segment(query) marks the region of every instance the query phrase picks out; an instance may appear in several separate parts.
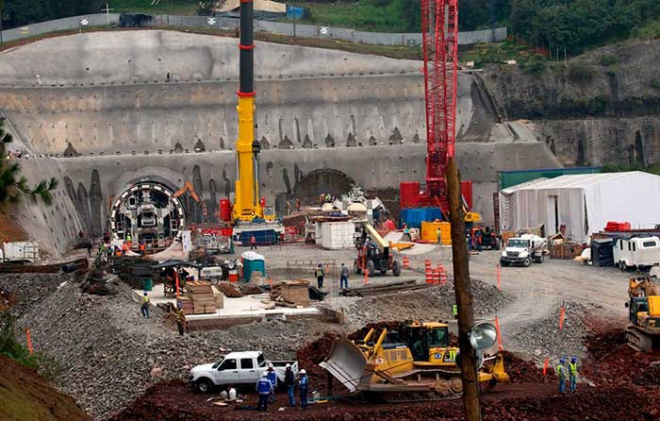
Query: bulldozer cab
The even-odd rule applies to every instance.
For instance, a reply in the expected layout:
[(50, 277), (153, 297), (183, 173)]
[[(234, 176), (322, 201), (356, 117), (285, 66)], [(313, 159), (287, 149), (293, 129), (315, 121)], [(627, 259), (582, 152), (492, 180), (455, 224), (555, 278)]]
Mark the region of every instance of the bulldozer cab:
[(426, 324), (411, 324), (402, 328), (402, 336), (409, 348), (415, 362), (430, 362), (434, 353), (440, 348), (445, 348), (449, 347), (449, 334), (447, 325), (438, 323), (430, 323)]

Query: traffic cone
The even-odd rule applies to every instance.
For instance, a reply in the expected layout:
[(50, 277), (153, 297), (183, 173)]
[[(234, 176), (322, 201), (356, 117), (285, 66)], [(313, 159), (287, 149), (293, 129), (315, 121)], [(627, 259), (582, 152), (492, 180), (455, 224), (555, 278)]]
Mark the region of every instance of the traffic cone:
[(433, 282), (433, 278), (432, 271), (431, 262), (428, 260), (426, 260), (425, 263), (425, 269), (426, 283), (431, 283)]
[(410, 269), (410, 262), (408, 257), (406, 256), (404, 256), (403, 259), (402, 268), (406, 269)]

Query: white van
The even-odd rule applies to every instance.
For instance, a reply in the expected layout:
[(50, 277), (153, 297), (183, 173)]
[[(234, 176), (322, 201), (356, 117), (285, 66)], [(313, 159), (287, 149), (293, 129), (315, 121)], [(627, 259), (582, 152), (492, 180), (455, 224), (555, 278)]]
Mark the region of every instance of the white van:
[(660, 265), (660, 239), (655, 236), (650, 237), (634, 237), (627, 239), (620, 238), (616, 240), (613, 251), (615, 265), (624, 271), (630, 268), (635, 268), (639, 269), (653, 266)]

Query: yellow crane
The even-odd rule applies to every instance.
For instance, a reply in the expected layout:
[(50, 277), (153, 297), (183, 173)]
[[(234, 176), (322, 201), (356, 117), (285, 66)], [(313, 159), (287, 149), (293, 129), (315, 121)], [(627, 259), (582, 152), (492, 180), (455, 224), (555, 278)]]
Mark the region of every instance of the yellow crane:
[(235, 195), (232, 213), (232, 222), (249, 222), (257, 218), (264, 218), (264, 213), (259, 194), (259, 160), (260, 144), (255, 140), (254, 129), (255, 93), (254, 86), (253, 65), (254, 61), (253, 54), (254, 47), (253, 32), (253, 0), (242, 0), (240, 7), (240, 86), (237, 93), (238, 97), (238, 136), (236, 144), (237, 168), (237, 178), (235, 184)]

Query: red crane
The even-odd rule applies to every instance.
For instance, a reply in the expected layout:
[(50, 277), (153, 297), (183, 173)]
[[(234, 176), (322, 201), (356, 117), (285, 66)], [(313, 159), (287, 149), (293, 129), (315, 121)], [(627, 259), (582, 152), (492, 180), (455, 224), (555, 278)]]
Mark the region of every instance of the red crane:
[(426, 174), (426, 188), (420, 198), (419, 206), (439, 206), (445, 215), (448, 210), (447, 191), (445, 177), (448, 159), (455, 156), (455, 143), (458, 61), (458, 0), (421, 0), (425, 90), (427, 141)]

